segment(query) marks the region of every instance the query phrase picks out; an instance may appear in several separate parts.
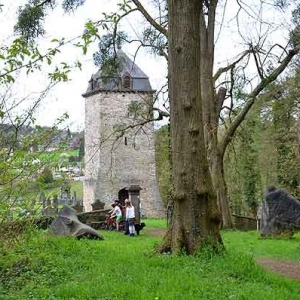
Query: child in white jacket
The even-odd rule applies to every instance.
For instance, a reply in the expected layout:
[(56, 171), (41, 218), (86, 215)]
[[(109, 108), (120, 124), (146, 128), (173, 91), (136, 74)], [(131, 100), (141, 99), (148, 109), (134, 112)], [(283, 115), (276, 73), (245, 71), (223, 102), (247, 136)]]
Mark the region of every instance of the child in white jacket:
[(126, 221), (128, 221), (129, 227), (129, 236), (134, 236), (135, 232), (134, 222), (135, 216), (135, 211), (134, 207), (128, 199), (126, 202), (125, 200), (126, 212)]

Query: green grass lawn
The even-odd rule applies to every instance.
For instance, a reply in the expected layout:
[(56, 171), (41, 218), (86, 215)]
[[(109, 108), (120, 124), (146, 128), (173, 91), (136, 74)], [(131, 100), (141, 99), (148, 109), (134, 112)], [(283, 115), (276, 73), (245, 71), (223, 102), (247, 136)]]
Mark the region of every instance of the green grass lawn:
[[(253, 231), (248, 232), (232, 231), (223, 231), (222, 236), (226, 247), (229, 251), (234, 250), (249, 254), (254, 257), (258, 257), (263, 258), (270, 257), (279, 259), (283, 259), (295, 261), (300, 261), (300, 249), (299, 245), (300, 241), (300, 235), (295, 235), (294, 239), (275, 239), (277, 238), (270, 239), (260, 238), (259, 232)], [(299, 297), (300, 300), (300, 294)]]
[(83, 182), (81, 181), (70, 181), (71, 189), (72, 197), (75, 190), (76, 194), (76, 196), (78, 200), (82, 200), (83, 198)]
[[(76, 192), (76, 196), (78, 200), (82, 200), (83, 198), (83, 183), (84, 182), (80, 181), (69, 180), (67, 181), (71, 188), (71, 197), (73, 197), (74, 191)], [(44, 191), (46, 198), (51, 197), (56, 194), (57, 195), (61, 194), (60, 193), (61, 186), (62, 184), (60, 183), (55, 187), (47, 189), (44, 190)]]
[[(68, 150), (64, 151), (60, 150), (59, 151), (47, 152), (43, 152), (37, 153), (37, 155), (41, 161), (45, 161), (58, 162), (61, 160), (62, 160), (62, 154), (67, 154), (68, 156), (66, 157), (74, 156), (78, 156), (79, 152), (79, 150)], [(67, 158), (66, 159), (67, 161)]]
[(100, 231), (105, 236), (105, 241), (79, 240), (63, 237), (54, 237), (44, 231), (33, 231), (16, 244), (3, 244), (0, 256), (0, 299), (51, 299), (88, 300), (93, 299), (103, 300), (150, 299), (155, 300), (174, 299), (178, 300), (193, 299), (212, 299), (221, 300), (225, 299), (290, 300), (300, 300), (300, 283), (265, 271), (255, 263), (253, 257), (279, 257), (292, 260), (300, 260), (299, 237), (289, 240), (260, 240), (256, 232), (249, 232), (227, 231), (223, 232), (224, 241), (227, 249), (222, 255), (216, 256), (208, 251), (195, 257), (185, 256), (157, 255), (153, 250), (155, 245), (160, 242), (162, 238), (158, 236), (153, 236), (148, 232), (150, 228), (166, 228), (166, 222), (161, 220), (153, 220), (145, 219), (146, 227), (138, 237), (129, 237), (116, 232)]

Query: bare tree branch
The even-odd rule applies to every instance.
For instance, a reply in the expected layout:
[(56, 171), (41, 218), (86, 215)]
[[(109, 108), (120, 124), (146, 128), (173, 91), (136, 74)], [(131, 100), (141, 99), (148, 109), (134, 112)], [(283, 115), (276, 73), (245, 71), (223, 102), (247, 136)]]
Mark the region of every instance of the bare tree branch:
[(259, 58), (256, 56), (260, 54), (257, 54), (253, 46), (251, 46), (252, 50), (252, 53), (254, 58), (255, 64), (260, 78), (262, 81), (264, 77), (263, 74), (263, 69), (261, 64), (259, 64)]
[(154, 107), (153, 110), (159, 113), (159, 115), (156, 119), (155, 117), (155, 121), (162, 120), (164, 116), (165, 117), (170, 117), (170, 114), (169, 113), (158, 108)]
[(44, 5), (49, 3), (50, 5), (52, 1), (53, 0), (44, 0), (44, 1), (40, 3), (35, 5), (34, 7), (36, 7), (36, 8), (44, 6)]
[(140, 2), (139, 0), (132, 0), (132, 1), (143, 15), (150, 24), (157, 30), (167, 37), (168, 36), (168, 32), (166, 28), (162, 27), (160, 24), (155, 21), (143, 6)]
[(113, 34), (113, 42), (114, 54), (116, 58), (117, 56), (117, 52), (115, 43), (116, 41), (118, 25), (121, 20), (125, 17), (131, 13), (135, 11), (139, 11), (137, 10), (139, 9), (135, 8), (133, 9), (132, 9), (126, 12), (122, 15), (118, 17), (117, 21), (114, 23)]
[(220, 35), (221, 35), (221, 31), (222, 31), (225, 18), (225, 14), (228, 1), (229, 0), (225, 0), (224, 7), (222, 14), (222, 17), (221, 22), (219, 28), (218, 34), (215, 36), (217, 36), (215, 40), (215, 45), (219, 39)]
[(231, 64), (226, 67), (220, 68), (218, 70), (214, 76), (213, 78), (215, 82), (221, 75), (221, 74), (226, 72), (235, 67), (240, 61), (252, 52), (253, 51), (249, 49), (249, 50), (244, 51), (238, 59)]
[(248, 95), (246, 104), (245, 105), (229, 127), (220, 144), (220, 149), (221, 153), (225, 152), (226, 147), (232, 138), (239, 125), (242, 123), (245, 117), (255, 102), (256, 98), (265, 87), (269, 84), (276, 80), (279, 75), (284, 71), (290, 62), (294, 57), (294, 56), (298, 54), (300, 50), (300, 43), (295, 48), (291, 49), (283, 60), (277, 68), (269, 75), (262, 80), (260, 82), (250, 94)]
[(167, 61), (168, 61), (168, 57), (167, 53), (164, 52), (161, 48), (151, 44), (146, 44), (140, 40), (138, 39), (134, 39), (128, 40), (125, 38), (121, 38), (128, 43), (139, 42), (140, 44), (141, 45), (137, 48), (143, 47), (148, 48), (154, 48), (158, 50), (159, 50), (160, 55), (164, 57), (166, 60)]
[(282, 45), (275, 43), (277, 44), (272, 45), (272, 46), (268, 51), (266, 54), (265, 58), (263, 62), (264, 64), (266, 60), (269, 56), (277, 57), (275, 58), (278, 59), (279, 63), (280, 61), (280, 57), (279, 57), (276, 55), (271, 53), (272, 50), (276, 47), (278, 47), (283, 50), (282, 55), (284, 54), (288, 54), (287, 50), (286, 49), (288, 45), (286, 47), (280, 46)]
[(230, 73), (230, 87), (229, 91), (230, 103), (230, 107), (228, 117), (231, 123), (231, 113), (233, 110), (233, 98), (234, 98), (233, 94), (233, 90), (235, 82), (235, 75), (234, 68), (231, 68)]
[(216, 115), (217, 120), (215, 120), (216, 122), (217, 123), (220, 116), (221, 108), (222, 110), (223, 105), (226, 95), (227, 89), (223, 87), (219, 87), (221, 88), (219, 89), (215, 99)]

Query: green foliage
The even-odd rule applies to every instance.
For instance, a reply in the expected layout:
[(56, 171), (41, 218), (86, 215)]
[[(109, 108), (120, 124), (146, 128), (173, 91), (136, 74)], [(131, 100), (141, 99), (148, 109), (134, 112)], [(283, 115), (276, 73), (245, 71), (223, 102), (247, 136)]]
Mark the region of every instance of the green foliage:
[(54, 180), (52, 172), (50, 168), (49, 167), (45, 167), (37, 179), (37, 181), (43, 184), (48, 184), (53, 182)]
[[(0, 143), (2, 147), (0, 155), (1, 159), (0, 168), (1, 173), (0, 180), (0, 220), (4, 219), (12, 213), (16, 208), (20, 209), (29, 207), (32, 199), (32, 192), (28, 193), (28, 188), (36, 177), (38, 172), (42, 166), (46, 166), (44, 173), (40, 176), (39, 181), (42, 185), (49, 185), (52, 180), (49, 171), (62, 161), (58, 161), (47, 155), (44, 156), (40, 154), (30, 153), (31, 150), (41, 146), (47, 147), (51, 143), (52, 139), (58, 132), (57, 126), (61, 124), (68, 116), (64, 114), (53, 127), (45, 131), (37, 125), (34, 132), (21, 139), (18, 136), (21, 128), (25, 125), (31, 125), (35, 122), (34, 115), (34, 111), (31, 111), (24, 117), (17, 115), (14, 121), (10, 120), (15, 131), (7, 133), (1, 130), (1, 136)], [(15, 39), (11, 45), (5, 45), (0, 48), (0, 61), (3, 67), (0, 71), (0, 86), (6, 86), (14, 81), (16, 71), (24, 69), (28, 75), (36, 70), (41, 70), (44, 63), (51, 65), (55, 55), (60, 52), (59, 48), (71, 41), (52, 39), (55, 46), (48, 49), (44, 53), (34, 44), (34, 40), (45, 33), (43, 25), (48, 12), (54, 8), (56, 4), (54, 0), (45, 1), (35, 0), (28, 0), (24, 6), (19, 8), (18, 15), (18, 21), (15, 27), (15, 31), (20, 37)], [(82, 48), (84, 53), (92, 42), (100, 38), (97, 26), (99, 25), (90, 21), (86, 23), (81, 42), (75, 45)], [(52, 82), (61, 82), (68, 81), (72, 66), (64, 62), (59, 65), (55, 66), (53, 71), (48, 74)], [(85, 0), (62, 0), (62, 6), (66, 11), (70, 11), (84, 4)], [(102, 24), (107, 29), (106, 20), (109, 24), (113, 20), (114, 27), (121, 18), (120, 13), (106, 14), (106, 17)], [(119, 4), (119, 11), (125, 13), (132, 8), (126, 0)], [(118, 47), (125, 36), (120, 33), (113, 43), (115, 47)], [(7, 116), (5, 112), (1, 108), (0, 115), (3, 122)], [(84, 154), (84, 146), (81, 144), (81, 159)], [(101, 59), (103, 66), (105, 65), (105, 54)], [(81, 68), (81, 63), (77, 61), (75, 67)], [(106, 55), (111, 58), (112, 52), (107, 51)], [(104, 44), (107, 45), (104, 38)]]
[(152, 27), (150, 26), (145, 28), (142, 34), (142, 38), (143, 38), (142, 42), (147, 45), (151, 45), (150, 51), (155, 54), (161, 56), (162, 56), (164, 52), (167, 52), (167, 48), (168, 42), (166, 38), (166, 37), (156, 30)]
[(79, 7), (85, 3), (85, 0), (64, 0), (62, 4), (62, 8), (67, 12), (73, 11), (77, 9)]
[(297, 129), (297, 104), (300, 91), (298, 87), (299, 75), (297, 70), (291, 76), (280, 82), (272, 84), (258, 100), (254, 107), (254, 109), (243, 124), (227, 152), (225, 160), (225, 166), (226, 176), (231, 205), (233, 212), (240, 214), (248, 214), (250, 209), (253, 213), (256, 205), (263, 200), (263, 193), (268, 185), (273, 184), (285, 189), (297, 197), (299, 197), (299, 179), (300, 181)]
[[(82, 49), (84, 56), (87, 52), (88, 48), (92, 42), (93, 42), (97, 39), (100, 39), (100, 37), (98, 33), (98, 29), (93, 22), (90, 21), (85, 24), (85, 29), (83, 34), (81, 38), (81, 41), (75, 44), (76, 47), (82, 48)], [(80, 67), (81, 69), (81, 66)]]
[(60, 68), (56, 66), (53, 72), (49, 73), (48, 75), (51, 80), (51, 81), (58, 82), (65, 82), (69, 80), (68, 74), (71, 72), (71, 66), (65, 63), (61, 63), (61, 68)]
[(43, 25), (45, 16), (44, 7), (48, 6), (49, 0), (44, 6), (38, 5), (40, 1), (36, 0), (29, 0), (28, 4), (23, 7), (19, 7), (18, 16), (18, 21), (15, 27), (15, 32), (23, 36), (26, 40), (30, 40), (40, 36), (44, 34), (45, 30), (43, 29)]
[[(105, 241), (77, 240), (72, 238), (54, 237), (42, 231), (30, 231), (20, 237), (17, 244), (7, 244), (6, 241), (0, 240), (2, 258), (0, 262), (0, 279), (1, 299), (5, 300), (16, 299), (111, 299), (206, 299), (255, 299), (268, 300), (272, 299), (295, 300), (299, 298), (299, 283), (267, 272), (255, 263), (252, 256), (265, 255), (273, 256), (277, 253), (281, 253), (281, 257), (299, 260), (296, 255), (298, 239), (284, 242), (277, 240), (260, 240), (255, 232), (239, 232), (233, 231), (223, 232), (225, 243), (228, 251), (219, 256), (206, 254), (201, 257), (195, 256), (182, 256), (158, 255), (152, 251), (154, 244), (160, 241), (162, 237), (153, 237), (148, 232), (149, 226), (159, 225), (162, 221), (147, 220), (147, 226), (141, 233), (140, 237), (130, 238), (119, 233), (104, 231)], [(120, 279), (123, 283), (120, 289)], [(90, 280), (81, 280), (86, 277)]]
[[(59, 41), (54, 39), (53, 42), (60, 44), (52, 48), (50, 48), (42, 54), (38, 47), (35, 46), (33, 42), (27, 41), (25, 37), (20, 37), (15, 39), (10, 46), (5, 46), (1, 47), (0, 52), (0, 61), (5, 65), (0, 71), (0, 85), (6, 85), (10, 84), (15, 81), (14, 75), (17, 71), (22, 69), (26, 71), (27, 75), (37, 70), (41, 70), (43, 64), (45, 61), (48, 65), (52, 64), (53, 57), (60, 53), (59, 48), (63, 45), (63, 41)], [(53, 82), (66, 81), (68, 80), (68, 74), (73, 66), (71, 66), (63, 62), (60, 65), (55, 67), (53, 71), (49, 73), (49, 77)], [(80, 68), (80, 63), (76, 62), (74, 66)]]
[(117, 78), (121, 76), (117, 76), (121, 69), (123, 60), (122, 57), (117, 55), (117, 49), (120, 49), (126, 38), (125, 32), (118, 32), (118, 36), (114, 36), (113, 34), (107, 34), (102, 36), (98, 45), (99, 51), (95, 52), (93, 56), (95, 65), (100, 67), (103, 75), (103, 77), (112, 78)]
[[(27, 132), (22, 130), (22, 123), (14, 126), (6, 126), (2, 125), (2, 135), (0, 135), (0, 143), (1, 147), (0, 156), (1, 160), (0, 167), (0, 222), (11, 217), (16, 217), (15, 211), (30, 210), (33, 202), (35, 200), (39, 190), (32, 191), (30, 188), (38, 173), (44, 165), (49, 170), (55, 166), (56, 162), (52, 153), (43, 154), (36, 152), (31, 153), (31, 149), (37, 147), (37, 145), (49, 145), (53, 138), (60, 132), (56, 126), (52, 128), (44, 129), (37, 127)], [(44, 185), (51, 181), (51, 175), (46, 171), (40, 182)], [(18, 137), (22, 132), (22, 138)]]
[(293, 111), (296, 107), (295, 99), (288, 97), (288, 93), (275, 101), (272, 106), (273, 118), (274, 137), (277, 153), (277, 170), (278, 182), (281, 186), (285, 187), (292, 193), (296, 195), (299, 193), (299, 184), (300, 178), (299, 167), (297, 163), (295, 163), (299, 158), (297, 154), (298, 146), (297, 135), (295, 129), (297, 125)]
[[(54, 0), (43, 1), (37, 0), (29, 0), (25, 5), (20, 7), (18, 13), (18, 19), (17, 23), (14, 28), (16, 33), (24, 37), (27, 41), (35, 39), (45, 34), (44, 26), (45, 18), (50, 10), (54, 9), (56, 5), (56, 1)], [(75, 10), (80, 6), (84, 4), (86, 0), (63, 0), (62, 4), (62, 8), (67, 12)]]
[(291, 42), (294, 47), (298, 45), (300, 41), (300, 26), (296, 26), (293, 30), (291, 30), (290, 34), (290, 38)]
[(17, 38), (12, 42), (11, 46), (7, 46), (1, 47), (0, 52), (0, 61), (4, 62), (5, 67), (0, 71), (0, 84), (9, 84), (14, 82), (14, 78), (12, 74), (15, 71), (23, 67), (27, 68), (27, 73), (31, 72), (34, 68), (38, 68), (36, 62), (28, 64), (28, 60), (38, 58), (38, 51), (32, 44), (28, 44), (23, 38)]
[(241, 158), (240, 163), (240, 167), (241, 173), (243, 180), (243, 191), (244, 201), (250, 211), (246, 214), (249, 215), (256, 216), (257, 210), (262, 198), (262, 193), (260, 173), (258, 162), (259, 152), (259, 146), (256, 140), (255, 135), (259, 130), (259, 123), (260, 121), (257, 115), (254, 117), (252, 113), (246, 120), (241, 129), (241, 142), (239, 146), (239, 151)]
[(251, 215), (256, 216), (257, 207), (262, 200), (261, 177), (261, 172), (259, 163), (260, 143), (260, 139), (259, 135), (260, 129), (260, 121), (258, 111), (256, 111), (247, 118), (239, 129), (234, 140), (231, 143), (225, 157), (225, 171), (227, 184), (231, 205), (232, 212), (241, 215)]

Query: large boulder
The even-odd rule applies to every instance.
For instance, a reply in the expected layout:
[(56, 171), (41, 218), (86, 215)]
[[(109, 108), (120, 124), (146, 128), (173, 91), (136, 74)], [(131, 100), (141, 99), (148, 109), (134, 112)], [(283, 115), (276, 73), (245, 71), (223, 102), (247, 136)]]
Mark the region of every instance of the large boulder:
[(79, 238), (85, 237), (93, 239), (99, 239), (103, 241), (104, 237), (91, 227), (87, 225), (80, 222), (77, 217), (77, 211), (68, 206), (64, 206), (60, 211), (57, 218), (51, 223), (50, 228), (50, 232), (56, 235), (69, 236), (73, 236)]
[(262, 236), (269, 236), (271, 235), (276, 236), (281, 235), (292, 236), (295, 232), (300, 230), (300, 202), (294, 198), (282, 189), (277, 189), (274, 187), (270, 187), (265, 197), (265, 200), (262, 205), (261, 218), (261, 226), (260, 231)]

